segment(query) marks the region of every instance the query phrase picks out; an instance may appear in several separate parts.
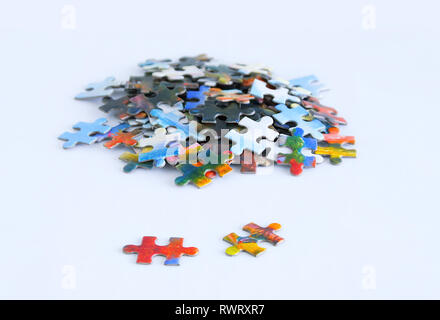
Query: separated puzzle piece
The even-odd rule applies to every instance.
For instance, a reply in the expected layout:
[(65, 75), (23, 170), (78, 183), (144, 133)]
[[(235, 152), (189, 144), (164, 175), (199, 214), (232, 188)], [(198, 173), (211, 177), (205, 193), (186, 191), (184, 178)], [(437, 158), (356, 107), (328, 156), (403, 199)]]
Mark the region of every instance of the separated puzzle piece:
[(75, 99), (83, 100), (84, 99), (96, 98), (101, 97), (110, 96), (114, 93), (114, 88), (119, 87), (121, 84), (113, 77), (109, 77), (104, 80), (100, 82), (91, 83), (87, 85), (84, 92), (82, 92), (75, 96)]
[(103, 134), (108, 132), (112, 128), (103, 124), (108, 121), (104, 118), (100, 118), (91, 123), (81, 122), (74, 125), (73, 128), (79, 130), (73, 133), (69, 132), (64, 133), (57, 138), (67, 141), (62, 145), (65, 149), (74, 147), (77, 143), (91, 144), (97, 141), (98, 138), (91, 135), (98, 133)]
[(111, 134), (111, 140), (105, 143), (104, 146), (110, 149), (115, 147), (121, 144), (123, 144), (126, 146), (132, 146), (136, 145), (138, 141), (134, 138), (141, 134), (141, 130), (134, 130), (130, 132), (125, 132), (121, 130), (119, 131)]
[(261, 253), (267, 249), (258, 246), (257, 241), (265, 241), (275, 245), (284, 241), (284, 239), (276, 235), (273, 231), (281, 229), (281, 225), (277, 223), (273, 223), (265, 228), (258, 225), (254, 223), (249, 223), (243, 227), (243, 230), (248, 231), (251, 235), (244, 237), (240, 237), (236, 234), (232, 233), (224, 237), (223, 240), (233, 245), (226, 249), (226, 254), (231, 256), (235, 255), (241, 251), (244, 251), (254, 256), (258, 256)]
[(167, 257), (166, 258), (164, 265), (173, 265), (178, 266), (180, 259), (182, 255), (195, 256), (199, 252), (198, 248), (194, 247), (183, 247), (183, 238), (173, 237), (169, 239), (169, 244), (165, 246), (158, 246), (155, 242), (158, 237), (143, 237), (141, 245), (127, 245), (123, 247), (123, 252), (129, 254), (138, 254), (136, 262), (140, 264), (151, 264), (153, 256), (159, 255)]
[(247, 130), (244, 134), (234, 129), (230, 130), (224, 137), (228, 139), (235, 143), (231, 148), (231, 151), (237, 156), (242, 154), (244, 150), (252, 151), (256, 154), (261, 154), (265, 149), (264, 145), (259, 142), (258, 140), (263, 137), (270, 141), (274, 141), (278, 137), (279, 133), (272, 129), (268, 127), (273, 124), (273, 120), (270, 116), (266, 116), (257, 121), (255, 121), (245, 116), (239, 123), (239, 125), (246, 128)]
[(243, 107), (238, 104), (234, 102), (225, 104), (221, 104), (213, 100), (207, 100), (204, 105), (198, 107), (190, 110), (190, 114), (202, 117), (202, 123), (216, 123), (216, 119), (221, 116), (225, 118), (225, 123), (237, 123), (240, 121), (240, 117), (246, 115), (252, 115), (256, 112), (254, 109), (247, 107)]

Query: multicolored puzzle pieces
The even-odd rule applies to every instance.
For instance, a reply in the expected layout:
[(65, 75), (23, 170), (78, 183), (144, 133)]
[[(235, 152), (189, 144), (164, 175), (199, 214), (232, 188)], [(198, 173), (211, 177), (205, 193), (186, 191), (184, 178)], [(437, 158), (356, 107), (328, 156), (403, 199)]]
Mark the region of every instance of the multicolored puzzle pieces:
[[(258, 167), (276, 164), (290, 166), (290, 172), (295, 176), (301, 174), (304, 168), (314, 168), (328, 157), (331, 164), (340, 164), (343, 157), (356, 158), (356, 150), (344, 147), (355, 143), (355, 137), (340, 134), (340, 126), (346, 125), (347, 121), (339, 115), (335, 108), (323, 105), (319, 99), (326, 87), (313, 75), (287, 80), (273, 75), (271, 69), (263, 65), (229, 64), (214, 64), (206, 54), (192, 57), (183, 57), (174, 61), (170, 59), (148, 59), (139, 64), (144, 73), (130, 77), (125, 83), (109, 77), (102, 81), (89, 84), (84, 91), (74, 98), (82, 100), (100, 98), (102, 102), (98, 109), (115, 116), (117, 123), (110, 126), (105, 125), (107, 119), (101, 118), (92, 123), (80, 122), (74, 126), (75, 132), (65, 132), (58, 138), (65, 141), (63, 148), (71, 148), (79, 144), (90, 144), (103, 141), (106, 148), (127, 148), (119, 158), (126, 163), (122, 171), (131, 173), (136, 168), (161, 168), (167, 166), (174, 167), (184, 174), (174, 179), (177, 185), (193, 184), (199, 187), (209, 184), (215, 176), (222, 176), (231, 171), (234, 165), (240, 165), (242, 173), (257, 173)], [(225, 154), (225, 150), (236, 157), (234, 162), (204, 162), (206, 154)], [(192, 157), (183, 156), (187, 147), (195, 144), (199, 145)]]

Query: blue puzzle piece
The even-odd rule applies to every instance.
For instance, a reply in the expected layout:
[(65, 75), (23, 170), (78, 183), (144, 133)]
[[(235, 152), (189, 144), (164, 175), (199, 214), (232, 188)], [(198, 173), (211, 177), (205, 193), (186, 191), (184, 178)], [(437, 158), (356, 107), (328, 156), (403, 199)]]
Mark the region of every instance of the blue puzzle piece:
[(149, 59), (144, 62), (140, 63), (139, 62), (139, 66), (145, 70), (148, 71), (150, 70), (153, 71), (161, 70), (170, 68), (170, 66), (171, 60), (161, 60)]
[(297, 86), (305, 89), (311, 92), (312, 96), (319, 98), (321, 94), (322, 91), (325, 91), (325, 85), (319, 82), (318, 78), (314, 75), (311, 75), (300, 78), (296, 78), (296, 79), (289, 80), (289, 84), (294, 87)]
[(129, 124), (125, 123), (121, 123), (111, 128), (107, 133), (103, 134), (99, 133), (93, 136), (96, 138), (96, 142), (100, 142), (107, 138), (111, 138), (112, 136), (113, 135), (120, 131), (124, 130), (129, 127), (130, 127)]
[(75, 99), (86, 99), (102, 97), (110, 96), (113, 94), (114, 88), (118, 86), (119, 84), (115, 79), (114, 77), (109, 77), (104, 80), (100, 82), (91, 83), (87, 85), (84, 92), (82, 92), (75, 96)]
[(97, 133), (104, 134), (108, 132), (111, 128), (103, 124), (107, 122), (106, 118), (101, 118), (96, 120), (92, 123), (80, 122), (74, 125), (73, 128), (80, 130), (74, 133), (68, 132), (64, 133), (58, 137), (61, 140), (67, 141), (63, 144), (63, 148), (69, 148), (73, 147), (78, 143), (91, 144), (97, 140), (97, 137), (90, 135)]
[(320, 121), (316, 119), (310, 121), (306, 121), (302, 118), (309, 114), (307, 110), (302, 107), (298, 105), (296, 107), (290, 108), (283, 104), (278, 104), (275, 108), (281, 112), (273, 115), (276, 120), (282, 124), (285, 124), (289, 122), (295, 122), (297, 127), (303, 129), (305, 135), (309, 134), (313, 137), (318, 140), (322, 140), (325, 138), (321, 132), (326, 131), (326, 126)]
[(210, 90), (211, 89), (207, 86), (200, 86), (199, 90), (197, 91), (188, 91), (186, 95), (187, 99), (192, 99), (196, 100), (197, 99), (199, 101), (190, 101), (186, 102), (185, 106), (185, 110), (190, 110), (204, 104), (205, 101), (207, 97), (204, 93)]
[(161, 109), (153, 109), (150, 113), (150, 115), (158, 119), (151, 119), (150, 122), (154, 125), (158, 125), (164, 128), (173, 127), (177, 129), (181, 134), (182, 139), (186, 139), (190, 137), (197, 139), (197, 130), (188, 124), (184, 124), (180, 123), (181, 117), (172, 112), (168, 113), (164, 113)]
[(168, 148), (165, 144), (161, 144), (156, 146), (155, 145), (154, 149), (148, 152), (144, 153), (140, 153), (138, 157), (138, 161), (141, 163), (153, 160), (156, 167), (164, 167), (165, 165), (165, 160), (167, 157), (176, 156), (180, 153), (178, 147), (172, 147)]

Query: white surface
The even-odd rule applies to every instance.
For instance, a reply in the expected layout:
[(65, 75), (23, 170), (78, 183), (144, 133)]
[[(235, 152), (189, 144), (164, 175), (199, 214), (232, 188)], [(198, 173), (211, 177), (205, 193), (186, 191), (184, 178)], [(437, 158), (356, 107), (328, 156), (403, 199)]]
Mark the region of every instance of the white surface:
[[(0, 298), (198, 298), (202, 299), (343, 298), (440, 298), (439, 277), (438, 143), (439, 31), (438, 2), (362, 1), (235, 1), (207, 5), (206, 1), (128, 1), (117, 4), (113, 1), (24, 1), (2, 2), (0, 11), (2, 112), (2, 124), (0, 256)], [(290, 78), (314, 73), (332, 89), (322, 101), (336, 107), (350, 123), (343, 132), (357, 137), (358, 160), (347, 159), (339, 168), (324, 164), (297, 177), (290, 176), (287, 167), (276, 167), (273, 173), (252, 176), (233, 173), (200, 190), (190, 186), (180, 188), (173, 184), (178, 172), (171, 169), (134, 172), (128, 175), (122, 172), (123, 163), (117, 159), (122, 150), (106, 150), (100, 145), (63, 150), (57, 136), (78, 121), (90, 121), (102, 116), (95, 103), (76, 101), (72, 98), (88, 83), (112, 75), (121, 80), (142, 71), (135, 65), (146, 58), (175, 58), (204, 52), (228, 62), (262, 63), (270, 65), (283, 77)], [(196, 258), (184, 257), (180, 267), (165, 267), (159, 256), (151, 266), (135, 265), (135, 256), (121, 254), (125, 244), (139, 244), (143, 235), (156, 235), (162, 245), (171, 236), (183, 236), (187, 246), (197, 246), (201, 252)], [(277, 221), (284, 226), (278, 234), (287, 240), (279, 247), (263, 244), (269, 250), (256, 259), (244, 253), (232, 258), (223, 254), (227, 245), (221, 238), (231, 232), (242, 234), (241, 227), (251, 221), (264, 225)], [(66, 3), (76, 7), (76, 30), (61, 28), (62, 8)], [(366, 31), (362, 26), (365, 4), (376, 6), (376, 29)]]

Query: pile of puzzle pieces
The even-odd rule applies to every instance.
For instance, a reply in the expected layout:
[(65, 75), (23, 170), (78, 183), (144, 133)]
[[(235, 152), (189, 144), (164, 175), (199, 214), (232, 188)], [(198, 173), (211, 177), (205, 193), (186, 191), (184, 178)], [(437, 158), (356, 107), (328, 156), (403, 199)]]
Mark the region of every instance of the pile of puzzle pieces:
[(65, 141), (63, 148), (71, 148), (79, 143), (90, 144), (103, 141), (106, 148), (124, 147), (129, 150), (121, 154), (120, 159), (126, 163), (122, 170), (127, 173), (137, 168), (160, 168), (168, 165), (176, 167), (182, 174), (175, 179), (176, 185), (184, 185), (190, 182), (199, 187), (206, 185), (217, 175), (223, 176), (232, 170), (231, 164), (239, 164), (241, 173), (256, 173), (258, 166), (287, 165), (292, 175), (300, 175), (304, 168), (313, 168), (327, 157), (331, 164), (339, 164), (343, 157), (356, 157), (356, 150), (344, 147), (355, 143), (355, 137), (341, 135), (339, 126), (348, 124), (334, 108), (323, 105), (319, 100), (325, 88), (314, 75), (287, 81), (273, 76), (271, 70), (265, 66), (238, 64), (229, 65), (216, 63), (205, 54), (192, 57), (183, 57), (176, 61), (151, 59), (139, 64), (143, 71), (142, 75), (132, 76), (125, 82), (118, 81), (113, 77), (88, 85), (83, 92), (77, 95), (76, 99), (100, 99), (99, 109), (115, 117), (115, 125), (107, 125), (108, 119), (101, 118), (89, 123), (81, 122), (74, 125), (75, 132), (65, 132), (58, 138)]

